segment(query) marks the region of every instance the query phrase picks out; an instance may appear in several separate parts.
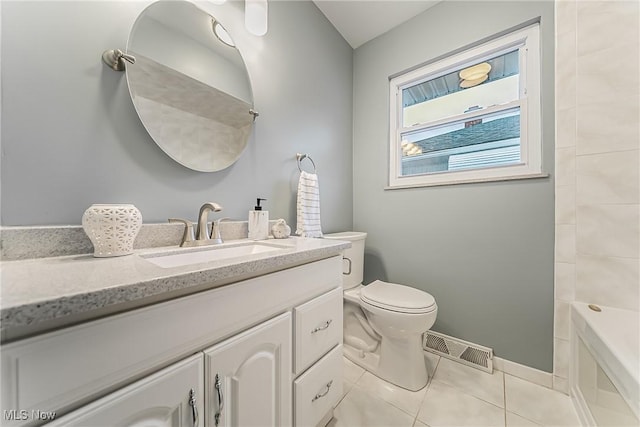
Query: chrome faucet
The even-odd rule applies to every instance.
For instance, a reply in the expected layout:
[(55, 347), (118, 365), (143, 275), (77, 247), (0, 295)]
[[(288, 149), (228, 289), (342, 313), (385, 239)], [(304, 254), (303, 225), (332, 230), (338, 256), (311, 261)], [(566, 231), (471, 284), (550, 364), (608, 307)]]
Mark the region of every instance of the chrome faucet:
[(193, 227), (193, 224), (189, 221), (183, 219), (177, 218), (168, 218), (169, 223), (181, 223), (185, 226), (182, 238), (180, 245), (181, 247), (185, 247), (194, 246), (195, 238)]
[(221, 206), (214, 202), (207, 202), (201, 206), (199, 213), (197, 226), (196, 233), (196, 239), (202, 241), (211, 240), (211, 235), (208, 229), (207, 222), (208, 224), (208, 216), (209, 212), (218, 212), (222, 210)]
[(224, 217), (216, 220), (212, 222), (211, 239), (211, 244), (220, 244), (224, 242), (221, 236), (221, 228), (220, 223), (224, 220), (229, 219), (228, 217)]
[(183, 223), (185, 227), (180, 246), (183, 247), (188, 247), (210, 245), (223, 243), (220, 233), (220, 221), (227, 218), (219, 219), (213, 222), (211, 231), (209, 231), (208, 224), (208, 214), (211, 212), (218, 212), (222, 210), (221, 206), (214, 202), (206, 202), (200, 209), (195, 233), (194, 235), (193, 224), (189, 221), (177, 218), (170, 218), (168, 222), (173, 223), (179, 222)]

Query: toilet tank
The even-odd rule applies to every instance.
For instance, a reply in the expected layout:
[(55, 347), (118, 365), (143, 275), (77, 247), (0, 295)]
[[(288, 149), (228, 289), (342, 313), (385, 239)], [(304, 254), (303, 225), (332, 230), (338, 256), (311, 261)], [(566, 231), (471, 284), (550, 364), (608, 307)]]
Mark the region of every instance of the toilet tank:
[(343, 255), (346, 259), (343, 260), (343, 289), (350, 289), (362, 284), (363, 280), (364, 254), (365, 240), (368, 233), (351, 231), (349, 232), (342, 232), (338, 233), (324, 234), (323, 238), (348, 241), (352, 244), (351, 248), (345, 249)]

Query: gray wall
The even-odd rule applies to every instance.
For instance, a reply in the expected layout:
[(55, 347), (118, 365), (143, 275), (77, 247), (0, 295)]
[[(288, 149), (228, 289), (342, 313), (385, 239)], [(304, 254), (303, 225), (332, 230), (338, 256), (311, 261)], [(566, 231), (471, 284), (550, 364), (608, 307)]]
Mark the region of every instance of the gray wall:
[(175, 163), (156, 146), (140, 123), (129, 96), (125, 75), (104, 67), (99, 57), (105, 49), (125, 48), (129, 31), (140, 11), (151, 2), (21, 1), (2, 1), (2, 41), (1, 225), (40, 225), (79, 224), (84, 210), (93, 203), (133, 203), (141, 210), (145, 222), (164, 222), (169, 217), (195, 218), (202, 202), (213, 200), (224, 206), (223, 215), (245, 220), (258, 195), (267, 199), (271, 218), (285, 217), (295, 228), (295, 196), (298, 174), (295, 152), (310, 153), (319, 168), (323, 227), (326, 232), (352, 228), (352, 49), (311, 2), (269, 2), (269, 33), (262, 38), (249, 35), (243, 28), (243, 2), (228, 2), (220, 7), (201, 1), (227, 27), (244, 56), (252, 82), (256, 109), (261, 112), (247, 149), (238, 162), (224, 171), (213, 173), (194, 172)]
[(553, 309), (554, 191), (552, 177), (542, 179), (395, 190), (386, 190), (388, 165), (388, 78), (392, 75), (537, 17), (541, 16), (543, 124), (543, 170), (548, 173), (553, 172), (554, 124), (554, 43), (553, 2), (471, 2), (449, 1), (440, 3), (412, 20), (357, 49), (354, 58), (354, 229), (368, 232), (365, 263), (365, 282), (378, 278), (409, 285), (430, 292), (438, 303), (439, 311), (434, 330), (493, 348), (497, 356), (549, 372), (552, 371)]
[(244, 56), (252, 80), (256, 109), (261, 113), (246, 151), (235, 165), (218, 173), (198, 173), (180, 166), (164, 154), (147, 135), (133, 108), (124, 76), (103, 66), (99, 58), (104, 49), (125, 47), (130, 27), (147, 2), (43, 2), (1, 1), (2, 37), (1, 224), (9, 225), (79, 224), (83, 212), (91, 203), (133, 203), (141, 209), (145, 222), (162, 222), (171, 216), (194, 218), (200, 205), (209, 199), (224, 205), (224, 215), (244, 220), (256, 196), (266, 197), (271, 218), (284, 217), (295, 226), (296, 151), (310, 153), (319, 168), (324, 232), (354, 229), (367, 231), (366, 281), (381, 278), (422, 288), (436, 296), (440, 310), (434, 330), (493, 347), (498, 356), (551, 372), (553, 301), (553, 181), (549, 179), (387, 191), (388, 76), (542, 14), (543, 80), (544, 170), (553, 171), (553, 2), (518, 3), (443, 2), (411, 21), (356, 50), (352, 66), (352, 50), (310, 2), (269, 2), (269, 32), (265, 38), (252, 37), (243, 30), (242, 2), (229, 2), (222, 6), (208, 6), (230, 31)]

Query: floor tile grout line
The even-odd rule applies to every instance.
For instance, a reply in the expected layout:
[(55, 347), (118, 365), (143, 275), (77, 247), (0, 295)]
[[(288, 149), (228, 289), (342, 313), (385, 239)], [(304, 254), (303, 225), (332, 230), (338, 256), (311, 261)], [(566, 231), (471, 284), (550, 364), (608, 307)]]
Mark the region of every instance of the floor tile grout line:
[(338, 404), (336, 407), (345, 399), (347, 398), (347, 397), (353, 390), (356, 386), (357, 383), (366, 371), (364, 369), (357, 378), (351, 383), (351, 387), (348, 392), (344, 394), (344, 395), (340, 400)]
[[(419, 405), (415, 415), (409, 412), (405, 409), (398, 406), (394, 403), (386, 399), (382, 396), (375, 393), (376, 392), (371, 392), (365, 389), (361, 384), (357, 386), (365, 393), (373, 396), (380, 399), (386, 403), (390, 405), (404, 413), (414, 418), (414, 423), (420, 410), (420, 406), (424, 400), (424, 395), (422, 398)], [(361, 378), (368, 373), (378, 379), (382, 381), (387, 382), (387, 381), (381, 378), (370, 372), (365, 370), (362, 375)], [(421, 390), (425, 389), (425, 396), (430, 382), (430, 379), (423, 388), (415, 392), (416, 393)], [(354, 386), (358, 385), (354, 383)]]
[(367, 371), (363, 369), (359, 376), (358, 377), (354, 382), (354, 385), (358, 383), (358, 380), (359, 382)]
[(417, 418), (421, 408), (421, 407), (424, 402), (427, 393), (436, 371), (440, 363), (441, 357), (438, 357), (438, 359), (432, 375), (428, 377), (428, 381), (424, 388), (426, 389), (424, 395), (421, 400), (417, 411), (415, 415), (412, 414), (404, 409), (385, 399), (385, 398), (374, 393), (371, 393), (360, 385), (358, 383), (364, 376), (368, 372), (370, 371), (364, 370), (353, 384), (352, 382), (352, 387), (346, 395), (340, 400), (339, 404), (346, 398), (348, 394), (352, 392), (355, 387), (357, 387), (366, 394), (377, 398), (406, 414), (413, 417), (413, 426), (418, 422), (423, 422)]
[[(432, 374), (431, 377), (428, 377), (427, 385), (425, 386), (427, 389), (421, 401), (417, 412), (415, 416), (414, 423), (414, 427), (417, 421), (423, 422), (420, 420), (418, 420), (418, 415), (419, 415), (427, 395), (429, 393), (429, 389), (433, 381), (433, 378), (440, 364), (442, 357), (438, 356), (437, 362)], [(422, 423), (425, 424), (427, 423)]]
[[(391, 402), (380, 396), (375, 393), (371, 392), (360, 385), (353, 383), (353, 387), (351, 389), (348, 394), (352, 392), (356, 388), (363, 393), (368, 396), (375, 398), (405, 414), (410, 417), (414, 417), (413, 422), (415, 425), (416, 418), (405, 410), (397, 406)], [(348, 396), (345, 395), (340, 403)], [(337, 407), (339, 404), (335, 406)], [(418, 411), (419, 413), (419, 408)]]
[(489, 401), (483, 398), (470, 393), (465, 389), (441, 380), (432, 380), (434, 381), (429, 381), (431, 382), (435, 381), (440, 384), (453, 388), (466, 395), (470, 397), (472, 397), (483, 402), (491, 405), (499, 409), (503, 409), (506, 410), (506, 408), (501, 407), (497, 404), (494, 402)]
[[(351, 383), (351, 387), (348, 392), (344, 394), (336, 405), (334, 409), (338, 407), (346, 398), (353, 390), (357, 382), (362, 376), (366, 370), (362, 369), (364, 368), (359, 367), (354, 363), (355, 366), (362, 370), (362, 371), (356, 379), (352, 382)], [(350, 361), (348, 362), (353, 363), (352, 361), (351, 361), (347, 358), (343, 356), (343, 360)], [(344, 383), (344, 378), (343, 381)]]
[[(506, 397), (506, 379), (507, 375), (516, 380), (527, 384), (535, 388), (539, 388), (545, 390), (544, 393), (548, 394), (550, 391), (552, 395), (561, 395), (561, 398), (564, 399), (563, 395), (571, 400), (571, 396), (567, 396), (562, 393), (558, 391), (532, 381), (519, 377), (515, 375), (505, 373), (505, 399)], [(538, 426), (545, 426), (545, 420), (538, 419), (531, 417), (527, 414), (525, 414), (515, 409), (506, 411), (526, 420)], [(575, 413), (575, 408), (572, 404), (571, 407)]]
[[(354, 384), (352, 384), (352, 386), (347, 393), (344, 393), (343, 395), (335, 406), (334, 409), (338, 407), (351, 391), (352, 391)], [(344, 380), (343, 383), (344, 385)]]
[[(467, 395), (474, 397), (482, 401), (502, 409), (506, 409), (506, 407), (500, 407), (499, 404), (489, 400), (485, 398), (472, 393), (466, 388), (460, 386), (447, 381), (444, 379), (435, 379), (435, 381), (448, 386), (453, 387), (459, 390)], [(494, 372), (490, 374), (487, 372), (482, 372), (472, 367), (467, 366), (459, 363), (454, 360), (450, 359), (445, 359), (445, 360), (454, 362), (457, 368), (462, 367), (462, 369), (468, 369), (480, 372), (480, 375), (487, 375), (492, 376), (497, 374), (495, 373), (500, 373), (502, 377), (503, 405), (505, 405), (504, 398), (504, 388), (505, 390), (504, 381), (504, 372), (494, 368)], [(434, 372), (434, 378), (435, 376), (435, 370)]]

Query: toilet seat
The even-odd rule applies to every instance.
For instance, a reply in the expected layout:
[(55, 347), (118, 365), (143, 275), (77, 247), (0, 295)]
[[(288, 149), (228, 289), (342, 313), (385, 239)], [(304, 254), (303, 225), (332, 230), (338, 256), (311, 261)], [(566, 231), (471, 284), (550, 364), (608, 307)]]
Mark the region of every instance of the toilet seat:
[(362, 288), (360, 292), (360, 298), (362, 302), (382, 309), (409, 314), (422, 314), (431, 312), (437, 310), (435, 299), (429, 294), (421, 290), (402, 285), (394, 284), (377, 280)]

